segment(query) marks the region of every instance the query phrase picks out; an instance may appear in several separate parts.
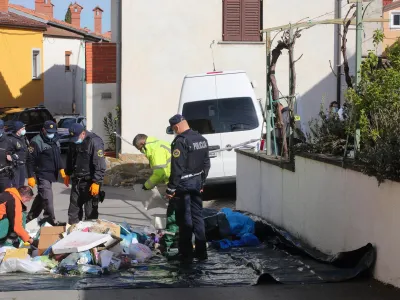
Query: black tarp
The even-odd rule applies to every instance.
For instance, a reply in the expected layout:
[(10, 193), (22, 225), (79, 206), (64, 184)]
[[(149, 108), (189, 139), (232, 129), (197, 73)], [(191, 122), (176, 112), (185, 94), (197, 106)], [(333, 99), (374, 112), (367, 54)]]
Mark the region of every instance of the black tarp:
[(257, 217), (248, 214), (256, 223), (256, 234), (263, 242), (262, 246), (254, 247), (235, 248), (228, 251), (219, 251), (209, 248), (209, 260), (204, 263), (195, 263), (191, 265), (183, 265), (167, 262), (165, 258), (157, 256), (145, 264), (135, 266), (133, 271), (123, 271), (116, 274), (93, 277), (78, 276), (70, 277), (51, 275), (8, 274), (0, 276), (0, 291), (36, 290), (40, 289), (49, 290), (131, 288), (202, 287), (223, 286), (239, 286), (254, 285), (262, 281), (271, 281), (287, 284), (304, 284), (347, 281), (363, 274), (369, 275), (375, 261), (375, 248), (370, 244), (351, 252), (344, 252), (333, 255), (326, 255), (295, 238), (287, 232), (272, 225)]

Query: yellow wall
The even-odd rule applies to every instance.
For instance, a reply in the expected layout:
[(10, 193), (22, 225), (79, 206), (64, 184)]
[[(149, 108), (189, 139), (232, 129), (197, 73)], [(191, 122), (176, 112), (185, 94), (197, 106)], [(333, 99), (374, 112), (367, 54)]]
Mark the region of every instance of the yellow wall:
[[(44, 102), (43, 53), (43, 33), (38, 31), (34, 31), (19, 29), (10, 29), (0, 27), (0, 107), (14, 106), (25, 107), (36, 105)], [(32, 80), (32, 49), (41, 49), (40, 63), (41, 69), (41, 80)]]
[[(386, 48), (386, 47), (391, 45), (395, 43), (400, 36), (400, 30), (398, 29), (391, 29), (390, 26), (390, 22), (384, 22), (383, 24), (383, 28), (385, 37), (383, 44), (385, 50)], [(384, 12), (384, 16), (382, 17), (385, 19), (389, 19), (390, 21), (390, 12)], [(396, 9), (396, 11), (400, 10), (400, 8), (398, 9)]]

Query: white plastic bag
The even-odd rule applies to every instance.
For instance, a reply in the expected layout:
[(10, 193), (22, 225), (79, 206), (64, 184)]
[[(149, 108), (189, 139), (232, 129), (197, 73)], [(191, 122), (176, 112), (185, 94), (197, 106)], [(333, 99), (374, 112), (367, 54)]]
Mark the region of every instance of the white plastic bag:
[(144, 207), (146, 210), (150, 210), (156, 208), (166, 208), (168, 203), (160, 193), (157, 187), (154, 188), (150, 190), (143, 190), (141, 184), (136, 184), (132, 187), (135, 193), (135, 199), (139, 199), (142, 203)]
[(48, 272), (48, 271), (43, 265), (40, 261), (32, 261), (29, 259), (20, 260), (22, 259), (9, 259), (7, 260), (2, 262), (1, 266), (0, 267), (0, 274), (10, 273), (17, 272), (22, 272), (31, 274), (40, 273), (44, 273)]
[(129, 248), (129, 255), (134, 259), (141, 263), (145, 262), (146, 261), (152, 257), (152, 252), (150, 248), (148, 246), (141, 244), (137, 243), (139, 244), (131, 244)]

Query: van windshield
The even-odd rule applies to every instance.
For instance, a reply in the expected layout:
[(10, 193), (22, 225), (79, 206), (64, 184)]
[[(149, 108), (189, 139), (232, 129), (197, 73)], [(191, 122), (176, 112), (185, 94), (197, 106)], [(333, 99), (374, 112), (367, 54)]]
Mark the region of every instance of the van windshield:
[(201, 134), (208, 134), (244, 131), (256, 129), (259, 125), (259, 123), (253, 103), (252, 99), (249, 97), (240, 97), (236, 98), (229, 98), (189, 102), (184, 104), (182, 113), (192, 129), (197, 131)]

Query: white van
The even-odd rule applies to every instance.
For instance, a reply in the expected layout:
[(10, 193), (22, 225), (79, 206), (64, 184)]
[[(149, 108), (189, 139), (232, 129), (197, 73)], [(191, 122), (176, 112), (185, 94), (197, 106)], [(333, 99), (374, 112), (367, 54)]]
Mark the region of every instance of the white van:
[[(185, 76), (182, 87), (178, 112), (184, 116), (193, 130), (197, 131), (207, 139), (209, 144), (209, 150), (215, 150), (233, 146), (250, 140), (260, 138), (262, 125), (262, 113), (250, 80), (244, 71), (225, 71), (223, 72), (211, 72), (204, 74)], [(211, 161), (211, 167), (207, 181), (207, 184), (227, 183), (236, 181), (236, 154), (234, 150), (218, 152), (210, 155)]]

